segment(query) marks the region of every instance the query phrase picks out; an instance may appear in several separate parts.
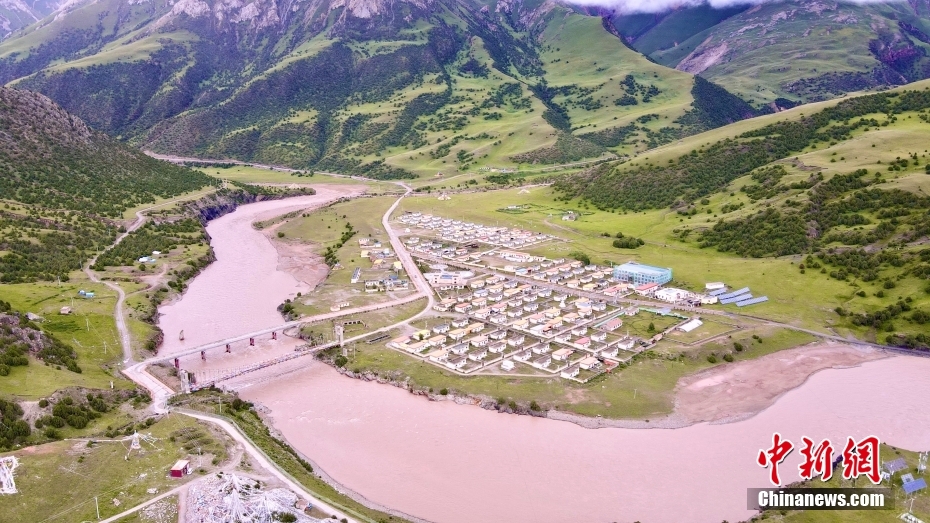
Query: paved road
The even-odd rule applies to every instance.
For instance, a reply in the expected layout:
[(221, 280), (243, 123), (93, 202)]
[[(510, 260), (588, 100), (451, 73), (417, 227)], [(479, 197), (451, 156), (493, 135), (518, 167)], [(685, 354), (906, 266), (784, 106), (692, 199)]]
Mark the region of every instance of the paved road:
[[(261, 331), (265, 333), (313, 321), (319, 321), (403, 304), (425, 297), (428, 303), (421, 315), (431, 310), (435, 300), (432, 290), (398, 237), (388, 225), (390, 217), (405, 196), (411, 194), (412, 189), (404, 183), (397, 183), (407, 191), (388, 209), (382, 220), (394, 249), (417, 290), (413, 295), (390, 302), (325, 314), (292, 322)], [(271, 461), (240, 431), (226, 420), (193, 412), (180, 412), (186, 415), (217, 425), (242, 445), (255, 460), (293, 490), (303, 496), (322, 509), (341, 518), (345, 517), (349, 521), (357, 520), (319, 499), (301, 485), (290, 478), (287, 474)], [(182, 353), (164, 356), (155, 356), (144, 361), (124, 368), (123, 372), (130, 379), (148, 391), (153, 399), (152, 408), (157, 413), (168, 412), (167, 401), (174, 393), (170, 388), (147, 372), (146, 367), (150, 364), (177, 357)], [(121, 288), (104, 281), (121, 295), (114, 312), (123, 347), (126, 364), (132, 363), (131, 339), (123, 317), (122, 305), (125, 296)], [(144, 211), (138, 211), (137, 219), (127, 231), (117, 239), (114, 245), (145, 223)], [(252, 334), (212, 343), (212, 347), (223, 346), (231, 340), (236, 341), (260, 334)], [(92, 280), (99, 281), (89, 267), (95, 262), (95, 257), (85, 270)], [(384, 332), (410, 321), (409, 319), (397, 324), (380, 329), (374, 332)], [(167, 493), (130, 510), (135, 511), (171, 493)], [(206, 349), (202, 346), (184, 352), (184, 354), (195, 353)], [(360, 339), (372, 333), (366, 333), (349, 341)]]

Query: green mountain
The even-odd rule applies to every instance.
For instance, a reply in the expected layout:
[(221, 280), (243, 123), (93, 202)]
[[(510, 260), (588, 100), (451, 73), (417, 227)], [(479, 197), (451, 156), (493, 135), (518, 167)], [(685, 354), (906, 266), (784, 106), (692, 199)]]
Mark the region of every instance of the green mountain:
[(204, 174), (153, 159), (96, 131), (41, 94), (0, 87), (0, 237), (0, 284), (60, 279), (66, 282), (69, 272), (80, 269), (86, 260), (113, 241), (117, 233), (116, 221), (122, 218), (125, 210), (164, 198), (168, 198), (218, 182)]
[(756, 105), (773, 104), (783, 108), (794, 103), (830, 99), (850, 92), (899, 85), (930, 77), (930, 3), (925, 0), (880, 3), (812, 2), (795, 0), (717, 10), (704, 6), (683, 8), (659, 15), (634, 15), (612, 16), (611, 22), (632, 46), (664, 65), (703, 76)]
[[(352, 2), (314, 0), (300, 4), (261, 0), (247, 4), (225, 0), (137, 1), (101, 0), (72, 6), (0, 43), (0, 82), (44, 93), (93, 127), (148, 150), (175, 155), (244, 160), (391, 178), (530, 163), (560, 163), (635, 153), (757, 112), (721, 89), (706, 89), (689, 75), (652, 62), (622, 43), (615, 30), (600, 19), (553, 3), (536, 0), (371, 0)], [(698, 101), (694, 106), (737, 106), (723, 118), (706, 119), (707, 112), (692, 108), (696, 94), (719, 98)]]

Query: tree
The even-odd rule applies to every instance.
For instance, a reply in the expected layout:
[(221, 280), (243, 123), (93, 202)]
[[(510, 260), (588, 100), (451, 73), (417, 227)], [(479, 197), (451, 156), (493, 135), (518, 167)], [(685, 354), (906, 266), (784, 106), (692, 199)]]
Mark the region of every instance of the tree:
[(650, 322), (650, 323), (647, 328), (647, 332), (652, 333), (654, 333), (656, 330), (654, 323)]
[(579, 251), (573, 251), (569, 256), (578, 261), (580, 261), (586, 265), (590, 265), (591, 263), (590, 257), (586, 253)]

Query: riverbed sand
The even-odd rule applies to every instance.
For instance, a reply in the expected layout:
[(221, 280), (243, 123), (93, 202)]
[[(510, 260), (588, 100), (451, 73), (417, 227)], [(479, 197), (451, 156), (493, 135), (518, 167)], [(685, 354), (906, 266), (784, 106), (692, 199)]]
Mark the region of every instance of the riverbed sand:
[(812, 375), (824, 369), (856, 367), (865, 362), (888, 357), (886, 353), (873, 348), (848, 345), (836, 342), (821, 342), (781, 351), (750, 360), (713, 367), (681, 378), (676, 386), (675, 417), (687, 424), (706, 422), (718, 422), (735, 421), (753, 416), (772, 405), (783, 394), (801, 385)]

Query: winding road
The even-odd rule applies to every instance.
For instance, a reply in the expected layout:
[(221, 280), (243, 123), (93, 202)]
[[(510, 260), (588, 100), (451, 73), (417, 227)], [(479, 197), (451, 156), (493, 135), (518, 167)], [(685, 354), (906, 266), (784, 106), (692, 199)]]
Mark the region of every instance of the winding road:
[[(147, 390), (152, 398), (152, 410), (156, 413), (164, 413), (168, 411), (167, 401), (175, 392), (146, 371), (148, 365), (183, 355), (178, 353), (167, 357), (155, 356), (134, 364), (131, 335), (123, 312), (125, 293), (117, 284), (101, 280), (90, 267), (96, 262), (96, 255), (83, 270), (92, 281), (105, 284), (119, 294), (114, 315), (124, 355), (124, 375), (141, 387)], [(386, 331), (404, 324), (430, 311), (436, 302), (431, 288), (396, 234), (388, 224), (390, 217), (404, 198), (412, 193), (412, 188), (401, 182), (394, 182), (406, 190), (383, 215), (382, 223), (389, 236), (392, 245), (417, 291), (415, 294), (389, 302), (319, 315), (267, 329), (268, 332), (292, 326), (388, 307), (396, 306), (426, 297), (428, 302), (422, 312), (397, 324), (380, 329), (376, 332)], [(320, 499), (292, 478), (272, 461), (236, 427), (224, 419), (190, 411), (174, 410), (178, 412), (218, 426), (243, 446), (248, 454), (289, 488), (298, 493), (323, 510), (352, 522), (360, 521)], [(139, 229), (147, 219), (144, 213), (152, 209), (174, 203), (170, 201), (137, 211), (135, 221), (115, 241), (113, 245), (117, 245), (132, 232)], [(121, 517), (135, 512), (175, 491), (174, 490), (124, 512)], [(193, 354), (205, 349), (224, 345), (232, 340), (222, 340), (206, 346), (199, 347), (183, 352)], [(249, 338), (250, 334), (235, 338)], [(371, 334), (367, 333), (357, 339)]]
[[(417, 291), (414, 295), (373, 306), (361, 307), (305, 318), (270, 328), (268, 332), (291, 326), (369, 311), (375, 308), (391, 307), (426, 297), (427, 303), (423, 310), (411, 318), (376, 331), (383, 332), (406, 324), (432, 310), (435, 303), (433, 291), (417, 266), (415, 261), (389, 223), (391, 217), (405, 197), (409, 196), (414, 190), (404, 182), (392, 182), (406, 190), (383, 215), (382, 224), (398, 257)], [(146, 371), (148, 365), (183, 355), (179, 353), (166, 357), (154, 356), (138, 363), (134, 363), (130, 333), (122, 310), (126, 294), (117, 284), (103, 281), (119, 295), (114, 314), (124, 354), (124, 374), (131, 380), (148, 391), (153, 399), (152, 408), (157, 413), (168, 412), (167, 401), (175, 392)], [(246, 452), (284, 484), (322, 509), (348, 521), (360, 521), (320, 499), (293, 479), (273, 462), (243, 434), (233, 425), (224, 419), (187, 411), (176, 411), (216, 425), (245, 447)], [(113, 244), (118, 244), (130, 233), (143, 225), (146, 220), (144, 212), (173, 202), (167, 202), (136, 212), (137, 219)], [(762, 320), (769, 324), (804, 331), (824, 338), (839, 339), (835, 336), (799, 328), (778, 322)], [(223, 340), (186, 351), (182, 354), (192, 353), (223, 345), (232, 340)], [(102, 282), (90, 267), (96, 262), (96, 256), (84, 270), (92, 281)], [(743, 316), (738, 314), (724, 313), (728, 316)], [(137, 510), (145, 506), (148, 502), (133, 509)], [(359, 339), (372, 333), (367, 333), (354, 339)], [(848, 343), (852, 341), (845, 339), (840, 339)]]

